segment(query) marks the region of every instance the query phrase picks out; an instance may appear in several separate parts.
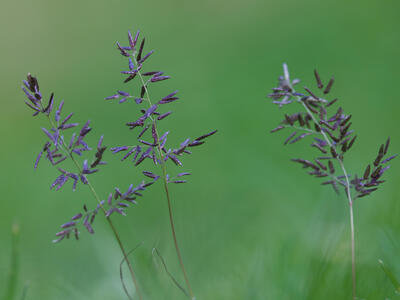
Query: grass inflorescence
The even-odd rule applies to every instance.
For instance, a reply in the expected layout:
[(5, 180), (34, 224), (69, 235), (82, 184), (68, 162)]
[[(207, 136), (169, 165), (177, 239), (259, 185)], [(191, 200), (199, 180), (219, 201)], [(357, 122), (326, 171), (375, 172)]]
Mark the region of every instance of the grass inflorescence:
[(323, 179), (322, 185), (330, 185), (338, 193), (343, 189), (349, 204), (351, 235), (352, 279), (352, 289), (353, 299), (357, 299), (356, 280), (356, 266), (353, 205), (355, 200), (369, 195), (377, 190), (380, 185), (384, 183), (382, 177), (389, 168), (388, 162), (394, 159), (397, 155), (387, 155), (390, 143), (390, 137), (384, 144), (380, 145), (377, 155), (373, 162), (366, 166), (361, 176), (356, 174), (352, 176), (347, 172), (344, 162), (345, 155), (353, 146), (357, 137), (351, 127), (352, 114), (346, 114), (342, 107), (333, 108), (337, 102), (337, 98), (327, 100), (334, 82), (333, 76), (325, 86), (318, 72), (314, 71), (317, 88), (317, 92), (305, 87), (302, 93), (296, 92), (295, 86), (300, 83), (300, 79), (291, 79), (287, 65), (283, 64), (283, 76), (279, 76), (279, 84), (268, 97), (272, 98), (274, 103), (281, 108), (292, 103), (300, 104), (300, 111), (293, 114), (285, 114), (279, 126), (271, 130), (272, 133), (286, 129), (292, 131), (285, 140), (284, 145), (296, 143), (308, 137), (312, 138), (310, 146), (317, 150), (318, 155), (312, 160), (297, 158), (291, 159), (308, 170), (308, 174), (314, 177)]
[(193, 139), (189, 138), (185, 138), (179, 145), (172, 147), (167, 147), (167, 141), (170, 131), (168, 130), (161, 132), (160, 127), (160, 122), (171, 115), (172, 111), (165, 111), (164, 107), (178, 100), (177, 91), (170, 92), (165, 96), (158, 100), (153, 102), (149, 90), (152, 85), (168, 80), (171, 76), (165, 75), (163, 71), (155, 70), (144, 71), (144, 64), (154, 52), (153, 49), (144, 55), (145, 38), (139, 39), (140, 32), (138, 30), (134, 36), (128, 31), (128, 46), (122, 46), (117, 42), (117, 48), (121, 55), (127, 59), (128, 70), (120, 72), (126, 76), (123, 83), (127, 83), (136, 79), (138, 83), (136, 91), (132, 92), (124, 90), (119, 90), (114, 94), (105, 98), (105, 100), (117, 101), (120, 103), (132, 102), (137, 107), (138, 115), (136, 119), (125, 124), (131, 130), (137, 130), (136, 140), (134, 145), (119, 145), (112, 148), (113, 153), (118, 153), (123, 152), (124, 154), (121, 160), (130, 160), (134, 166), (138, 166), (147, 160), (153, 165), (160, 167), (160, 173), (156, 173), (149, 171), (143, 171), (144, 176), (151, 178), (155, 181), (162, 177), (164, 189), (166, 195), (168, 211), (172, 235), (177, 255), (186, 284), (187, 292), (190, 296), (190, 298), (195, 299), (178, 243), (169, 188), (169, 184), (180, 184), (188, 182), (185, 178), (192, 174), (185, 171), (172, 175), (167, 172), (167, 162), (171, 163), (175, 166), (182, 167), (182, 157), (188, 155), (192, 154), (192, 149), (205, 143), (206, 139), (215, 134), (217, 129)]
[[(60, 102), (56, 108), (55, 96), (52, 92), (46, 101), (42, 95), (37, 78), (29, 74), (23, 82), (22, 89), (28, 99), (24, 102), (33, 112), (33, 116), (42, 116), (48, 120), (49, 128), (41, 128), (46, 140), (33, 165), (37, 168), (41, 160), (45, 159), (57, 169), (58, 174), (50, 188), (57, 191), (62, 189), (68, 182), (72, 182), (73, 192), (77, 189), (78, 185), (88, 186), (96, 202), (92, 207), (86, 203), (82, 203), (82, 209), (60, 226), (61, 230), (56, 233), (56, 239), (52, 242), (57, 243), (73, 236), (78, 241), (81, 234), (80, 228), (84, 227), (88, 233), (94, 234), (94, 222), (101, 211), (111, 228), (123, 255), (123, 262), (127, 263), (139, 300), (142, 297), (134, 271), (117, 229), (110, 218), (116, 214), (126, 216), (126, 209), (136, 204), (137, 198), (151, 185), (162, 179), (167, 200), (168, 212), (174, 244), (186, 284), (187, 289), (186, 294), (195, 299), (183, 261), (176, 234), (170, 193), (167, 185), (187, 183), (185, 178), (191, 173), (181, 171), (174, 175), (167, 173), (166, 163), (171, 161), (174, 165), (182, 166), (181, 157), (192, 153), (191, 149), (203, 144), (207, 138), (215, 134), (215, 130), (194, 139), (187, 138), (176, 147), (170, 148), (166, 147), (169, 131), (159, 134), (158, 123), (171, 115), (171, 111), (161, 112), (163, 106), (178, 100), (177, 91), (170, 93), (153, 104), (149, 92), (149, 85), (170, 79), (160, 71), (143, 71), (144, 64), (154, 51), (151, 51), (144, 55), (144, 37), (139, 44), (139, 30), (134, 37), (129, 32), (128, 36), (129, 46), (122, 46), (117, 42), (117, 47), (121, 54), (128, 59), (128, 71), (120, 72), (128, 77), (124, 78), (125, 83), (139, 77), (140, 93), (134, 96), (127, 92), (119, 90), (116, 94), (105, 98), (107, 100), (117, 100), (121, 103), (134, 100), (135, 105), (140, 105), (138, 118), (131, 122), (126, 123), (129, 129), (141, 128), (134, 146), (117, 146), (109, 148), (113, 154), (124, 152), (123, 160), (130, 160), (135, 167), (148, 160), (153, 164), (161, 167), (161, 175), (148, 171), (143, 171), (144, 179), (137, 185), (131, 184), (125, 191), (117, 187), (103, 200), (98, 194), (94, 186), (91, 182), (92, 174), (99, 172), (101, 165), (107, 164), (104, 160), (108, 147), (103, 145), (103, 135), (95, 147), (90, 147), (85, 138), (92, 130), (89, 120), (77, 132), (69, 133), (80, 124), (71, 122), (74, 113), (63, 115), (64, 101)], [(92, 153), (92, 159), (81, 159), (85, 153)], [(73, 169), (69, 169), (63, 166), (68, 161), (72, 162)]]

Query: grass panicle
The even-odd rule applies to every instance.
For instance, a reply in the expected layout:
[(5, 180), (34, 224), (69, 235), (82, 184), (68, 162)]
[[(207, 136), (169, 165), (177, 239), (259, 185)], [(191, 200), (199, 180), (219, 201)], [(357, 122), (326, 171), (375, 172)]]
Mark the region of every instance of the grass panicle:
[[(82, 209), (60, 226), (61, 230), (55, 234), (57, 238), (52, 241), (57, 243), (72, 236), (78, 241), (81, 234), (79, 227), (83, 226), (89, 234), (94, 234), (93, 224), (99, 211), (102, 211), (116, 239), (130, 271), (132, 280), (139, 298), (142, 298), (133, 268), (128, 258), (119, 234), (111, 219), (111, 214), (116, 213), (125, 216), (125, 210), (130, 206), (135, 204), (136, 197), (143, 196), (140, 192), (153, 183), (154, 179), (147, 183), (143, 182), (136, 186), (132, 184), (123, 194), (118, 187), (108, 196), (107, 200), (101, 200), (89, 179), (94, 173), (98, 173), (100, 166), (106, 164), (103, 158), (107, 147), (103, 146), (103, 137), (101, 135), (94, 152), (84, 139), (91, 132), (90, 121), (86, 122), (78, 132), (70, 133), (70, 129), (80, 125), (76, 123), (69, 123), (73, 115), (72, 112), (61, 118), (65, 101), (61, 101), (57, 109), (55, 111), (55, 98), (53, 92), (46, 103), (42, 96), (37, 78), (28, 73), (27, 79), (23, 81), (22, 89), (27, 97), (26, 105), (34, 111), (33, 116), (41, 115), (48, 120), (49, 128), (42, 128), (46, 141), (35, 161), (34, 168), (36, 168), (43, 157), (53, 166), (57, 169), (58, 175), (49, 188), (58, 191), (65, 186), (67, 182), (72, 181), (72, 190), (76, 190), (78, 184), (88, 186), (96, 202), (95, 206), (90, 209), (86, 203), (82, 203)], [(67, 170), (62, 167), (68, 159), (73, 163), (74, 170)], [(87, 152), (93, 152), (91, 162), (87, 159), (79, 159)]]
[(182, 157), (192, 154), (192, 148), (199, 146), (205, 143), (206, 139), (215, 134), (217, 129), (193, 139), (189, 138), (185, 138), (179, 145), (172, 147), (167, 147), (167, 140), (170, 133), (169, 130), (161, 131), (160, 122), (171, 115), (172, 111), (165, 111), (164, 107), (178, 100), (177, 91), (170, 92), (159, 100), (153, 101), (150, 95), (150, 87), (155, 84), (158, 84), (171, 78), (162, 71), (156, 70), (144, 71), (145, 63), (154, 52), (153, 49), (144, 55), (145, 40), (144, 36), (140, 41), (140, 33), (138, 30), (134, 36), (128, 31), (128, 46), (122, 46), (117, 42), (117, 49), (122, 56), (127, 60), (128, 69), (120, 72), (125, 76), (123, 82), (127, 83), (136, 79), (137, 83), (137, 89), (122, 90), (118, 89), (115, 94), (105, 98), (105, 100), (118, 101), (119, 104), (130, 102), (137, 107), (138, 114), (135, 120), (125, 123), (130, 130), (137, 130), (137, 135), (135, 145), (119, 145), (112, 148), (113, 153), (123, 152), (124, 155), (121, 160), (129, 160), (135, 166), (139, 166), (145, 161), (150, 161), (150, 164), (160, 167), (160, 173), (156, 173), (149, 171), (143, 171), (144, 176), (151, 178), (155, 180), (162, 178), (167, 201), (168, 211), (173, 240), (180, 265), (186, 285), (187, 291), (191, 299), (195, 299), (183, 261), (177, 238), (169, 188), (169, 184), (180, 184), (188, 182), (185, 178), (191, 173), (187, 172), (179, 172), (175, 175), (167, 174), (167, 162), (179, 167), (183, 166)]
[[(71, 237), (79, 240), (81, 233), (80, 228), (84, 227), (89, 234), (94, 234), (94, 223), (100, 210), (110, 226), (123, 254), (123, 262), (127, 263), (138, 298), (142, 298), (133, 269), (118, 232), (111, 219), (111, 215), (118, 214), (126, 217), (126, 209), (135, 205), (137, 200), (147, 188), (162, 178), (167, 200), (168, 212), (173, 239), (176, 251), (186, 284), (187, 290), (186, 294), (195, 299), (183, 261), (177, 238), (169, 189), (169, 184), (178, 184), (187, 183), (186, 178), (192, 173), (179, 171), (174, 176), (167, 173), (166, 163), (169, 162), (176, 166), (182, 166), (181, 157), (192, 154), (191, 149), (204, 144), (206, 139), (215, 134), (217, 130), (201, 135), (195, 139), (185, 138), (178, 146), (170, 148), (166, 146), (169, 130), (159, 134), (159, 123), (171, 115), (173, 111), (163, 111), (163, 107), (178, 100), (177, 91), (171, 92), (153, 104), (149, 92), (150, 85), (165, 81), (171, 78), (160, 71), (143, 71), (144, 64), (155, 51), (144, 53), (145, 37), (139, 41), (139, 31), (133, 36), (129, 31), (128, 36), (128, 46), (122, 46), (117, 42), (117, 48), (121, 55), (127, 59), (129, 69), (121, 72), (125, 77), (123, 81), (127, 83), (137, 78), (140, 86), (139, 93), (135, 95), (120, 89), (114, 94), (104, 99), (120, 102), (133, 102), (138, 108), (139, 115), (136, 120), (126, 123), (127, 127), (132, 130), (140, 128), (136, 140), (136, 144), (132, 146), (117, 146), (109, 148), (113, 154), (123, 153), (122, 161), (131, 161), (135, 167), (149, 160), (153, 165), (160, 166), (161, 173), (157, 174), (151, 171), (143, 171), (144, 179), (136, 186), (132, 184), (124, 191), (117, 187), (103, 201), (98, 195), (90, 180), (94, 174), (99, 172), (101, 165), (106, 164), (104, 157), (108, 147), (103, 145), (103, 136), (100, 137), (96, 147), (90, 147), (86, 141), (86, 137), (92, 130), (89, 119), (76, 133), (71, 131), (80, 125), (71, 121), (74, 113), (64, 114), (64, 101), (60, 101), (57, 107), (54, 93), (50, 94), (47, 101), (43, 98), (37, 78), (29, 74), (23, 82), (22, 89), (26, 97), (25, 103), (33, 112), (34, 117), (41, 115), (48, 120), (49, 127), (41, 128), (46, 140), (34, 163), (35, 170), (44, 158), (57, 169), (58, 175), (49, 188), (60, 191), (68, 182), (72, 182), (73, 192), (77, 189), (78, 185), (88, 186), (97, 202), (91, 209), (87, 203), (83, 203), (81, 210), (60, 226), (61, 230), (56, 233), (55, 244)], [(75, 168), (71, 170), (63, 166), (69, 159)], [(127, 296), (131, 299), (123, 280), (121, 280)], [(93, 159), (81, 159), (91, 153)]]
[(331, 91), (334, 81), (333, 76), (325, 86), (318, 72), (314, 69), (314, 74), (316, 81), (317, 91), (304, 86), (304, 93), (296, 92), (295, 86), (300, 83), (299, 79), (291, 79), (287, 65), (283, 64), (283, 76), (279, 77), (278, 87), (273, 88), (268, 97), (272, 98), (272, 102), (281, 108), (292, 103), (299, 104), (299, 111), (290, 115), (286, 114), (278, 127), (271, 130), (272, 133), (286, 129), (291, 130), (283, 145), (296, 143), (306, 138), (311, 139), (311, 147), (316, 149), (317, 153), (312, 160), (297, 158), (291, 159), (307, 170), (309, 175), (323, 179), (322, 185), (329, 185), (338, 193), (343, 189), (349, 205), (351, 237), (352, 277), (352, 291), (353, 299), (357, 299), (356, 280), (356, 267), (353, 205), (356, 200), (370, 195), (378, 189), (384, 182), (382, 178), (385, 172), (391, 167), (387, 164), (397, 155), (389, 155), (388, 150), (390, 143), (389, 137), (384, 144), (380, 145), (377, 155), (373, 162), (367, 165), (363, 171), (362, 176), (355, 174), (351, 176), (345, 168), (344, 159), (345, 155), (354, 146), (357, 136), (351, 128), (351, 114), (346, 114), (342, 107), (334, 108), (333, 104), (337, 104), (337, 97), (332, 100), (326, 98)]

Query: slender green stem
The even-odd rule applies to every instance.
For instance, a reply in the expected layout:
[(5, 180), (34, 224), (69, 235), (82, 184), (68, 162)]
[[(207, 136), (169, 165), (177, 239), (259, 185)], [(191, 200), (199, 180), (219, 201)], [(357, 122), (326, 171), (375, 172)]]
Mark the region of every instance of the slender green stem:
[[(136, 292), (140, 300), (143, 299), (141, 294), (137, 280), (131, 263), (128, 258), (127, 253), (124, 247), (119, 234), (112, 221), (110, 217), (106, 218), (107, 222), (111, 228), (115, 238), (116, 239), (124, 258), (127, 263)], [(80, 166), (76, 160), (73, 156), (71, 151), (68, 151), (68, 147), (63, 139), (62, 142), (62, 148), (70, 158), (73, 162), (78, 171), (79, 174), (81, 174), (82, 170)], [(105, 215), (106, 214), (106, 210), (102, 204), (100, 198), (97, 193), (93, 186), (87, 178), (87, 184), (93, 195), (96, 200), (100, 206)], [(53, 128), (57, 128), (57, 127), (53, 120), (48, 116), (49, 122)]]
[[(173, 215), (172, 205), (171, 201), (168, 187), (167, 174), (165, 162), (165, 158), (163, 152), (159, 143), (158, 143), (157, 147), (157, 151), (159, 155), (161, 163), (162, 172), (163, 176), (164, 188), (166, 194), (168, 207), (169, 217), (171, 230), (173, 238), (176, 251), (180, 265), (189, 294), (192, 300), (196, 299), (192, 290), (188, 276), (185, 268), (180, 250), (177, 239)], [(139, 69), (138, 71), (138, 75), (141, 81), (141, 83), (145, 90), (147, 101), (151, 108), (152, 104), (146, 82), (145, 81)], [(150, 118), (152, 121), (156, 132), (156, 136), (159, 137), (157, 126), (155, 119), (151, 115)], [(134, 63), (138, 66), (138, 62), (133, 54)]]
[[(356, 294), (356, 270), (355, 247), (355, 231), (354, 226), (353, 205), (353, 201), (351, 196), (350, 183), (349, 177), (346, 170), (343, 161), (338, 155), (336, 158), (340, 166), (345, 177), (346, 183), (346, 194), (349, 204), (350, 219), (351, 241), (351, 246), (352, 268), (352, 292), (353, 300), (357, 299)], [(314, 115), (304, 103), (301, 99), (298, 99), (311, 117), (315, 124), (319, 125)], [(327, 143), (331, 147), (333, 146), (332, 143), (324, 131), (321, 130), (321, 133)]]
[(339, 163), (344, 174), (346, 179), (346, 192), (348, 199), (349, 203), (350, 223), (351, 231), (351, 235), (352, 267), (352, 288), (353, 300), (357, 299), (356, 294), (356, 268), (355, 247), (355, 233), (354, 224), (353, 207), (353, 203), (351, 195), (349, 178), (348, 176), (342, 160), (338, 159)]
[[(356, 270), (355, 247), (355, 230), (354, 226), (353, 203), (350, 187), (350, 182), (349, 177), (344, 165), (342, 158), (339, 156), (337, 156), (336, 159), (341, 168), (346, 181), (346, 194), (349, 205), (350, 220), (351, 240), (351, 246), (352, 268), (352, 296), (353, 300), (357, 300), (356, 293)], [(295, 96), (298, 103), (301, 103), (304, 108), (315, 124), (319, 126), (319, 123), (312, 112), (302, 100), (300, 96)], [(292, 93), (296, 92), (291, 85), (288, 73), (287, 67), (288, 66), (284, 65), (284, 72), (285, 78), (289, 85), (292, 90)], [(331, 148), (334, 146), (330, 139), (322, 129), (320, 132), (324, 139)]]
[(181, 267), (187, 287), (191, 298), (195, 299), (185, 268), (179, 247), (178, 245), (173, 216), (171, 201), (168, 188), (168, 184), (166, 175), (166, 171), (165, 164), (163, 164), (163, 174), (164, 188), (166, 193), (168, 205), (169, 216), (171, 229), (178, 259), (180, 263)]
[[(338, 155), (336, 158), (340, 166), (345, 177), (346, 183), (346, 194), (349, 204), (350, 221), (351, 239), (351, 246), (352, 268), (352, 290), (353, 300), (357, 299), (356, 294), (356, 270), (355, 247), (355, 233), (354, 224), (353, 205), (353, 201), (351, 196), (350, 183), (349, 177), (346, 170), (343, 161)], [(303, 101), (299, 100), (308, 113), (312, 118), (313, 122), (318, 125), (319, 125), (314, 115), (304, 103)], [(331, 147), (333, 146), (330, 140), (324, 131), (321, 130), (321, 133), (327, 143)]]
[[(141, 293), (139, 289), (139, 286), (131, 263), (129, 259), (126, 251), (124, 247), (119, 234), (113, 223), (110, 218), (111, 217), (109, 217), (105, 219), (109, 222), (108, 223), (111, 228), (120, 248), (124, 258), (128, 266), (129, 272), (130, 272), (133, 283), (139, 298), (141, 300), (143, 299)], [(88, 180), (88, 185), (89, 187), (96, 199), (100, 204), (104, 213), (106, 214), (106, 212), (105, 208), (101, 205), (101, 201), (96, 192), (94, 188), (90, 183)]]

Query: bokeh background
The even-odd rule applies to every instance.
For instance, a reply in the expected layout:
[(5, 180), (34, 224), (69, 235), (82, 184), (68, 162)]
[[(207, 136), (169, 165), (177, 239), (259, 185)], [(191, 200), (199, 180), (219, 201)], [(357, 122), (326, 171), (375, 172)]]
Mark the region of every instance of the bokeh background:
[[(283, 62), (287, 62), (293, 76), (303, 79), (303, 85), (314, 85), (313, 69), (317, 68), (325, 81), (333, 75), (337, 78), (332, 95), (339, 98), (346, 111), (353, 114), (354, 129), (358, 132), (358, 141), (345, 161), (351, 173), (360, 172), (375, 156), (379, 145), (391, 135), (393, 152), (400, 152), (398, 84), (400, 76), (399, 1), (250, 0), (188, 1), (90, 1), (2, 0), (0, 6), (1, 115), (0, 230), (0, 298), (9, 286), (10, 270), (15, 271), (17, 300), (28, 286), (26, 299), (125, 299), (119, 277), (120, 252), (107, 225), (100, 217), (96, 220), (94, 236), (84, 232), (80, 241), (69, 240), (55, 245), (51, 243), (58, 226), (67, 221), (85, 203), (94, 204), (88, 189), (82, 186), (73, 194), (69, 185), (57, 193), (48, 189), (58, 172), (43, 161), (38, 170), (33, 171), (33, 163), (45, 140), (40, 128), (47, 125), (44, 120), (32, 119), (30, 110), (24, 104), (20, 84), (28, 71), (38, 76), (42, 92), (47, 96), (54, 90), (57, 100), (65, 99), (64, 111), (75, 111), (75, 120), (83, 122), (90, 117), (94, 129), (89, 140), (93, 142), (103, 133), (108, 145), (129, 144), (135, 135), (123, 125), (137, 116), (136, 105), (111, 103), (102, 100), (124, 86), (119, 71), (126, 68), (125, 61), (115, 49), (115, 41), (126, 42), (127, 30), (141, 29), (147, 39), (147, 50), (156, 49), (147, 66), (165, 71), (174, 78), (159, 85), (152, 94), (160, 96), (179, 88), (181, 100), (171, 107), (175, 114), (161, 124), (171, 132), (171, 142), (179, 142), (188, 136), (195, 137), (216, 127), (220, 132), (184, 161), (184, 170), (193, 173), (189, 184), (171, 187), (179, 240), (190, 279), (198, 299), (350, 299), (351, 287), (348, 207), (344, 195), (338, 196), (288, 159), (295, 157), (310, 158), (314, 153), (305, 142), (283, 148), (284, 134), (271, 135), (268, 131), (281, 121), (282, 112), (264, 97), (276, 83)], [(359, 298), (364, 299), (396, 299), (394, 289), (377, 262), (381, 259), (400, 277), (400, 214), (399, 195), (400, 164), (394, 161), (384, 187), (370, 197), (360, 199), (355, 205)], [(114, 217), (128, 250), (143, 242), (131, 257), (146, 299), (185, 299), (184, 295), (174, 286), (151, 251), (154, 246), (160, 250), (171, 272), (182, 282), (168, 224), (165, 196), (160, 184), (149, 189), (138, 205), (130, 210), (127, 218)], [(129, 183), (138, 183), (142, 178), (141, 171), (108, 155), (109, 164), (91, 179), (102, 198), (117, 185), (125, 190)], [(12, 250), (12, 224), (19, 226), (16, 248)]]

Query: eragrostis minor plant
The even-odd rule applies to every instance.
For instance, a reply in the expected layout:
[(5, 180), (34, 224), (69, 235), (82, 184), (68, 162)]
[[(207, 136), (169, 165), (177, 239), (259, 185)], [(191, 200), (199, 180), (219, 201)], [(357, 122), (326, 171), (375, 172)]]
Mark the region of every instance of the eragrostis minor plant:
[(390, 139), (380, 146), (375, 160), (366, 166), (361, 176), (355, 175), (351, 176), (345, 168), (344, 159), (345, 155), (352, 147), (357, 137), (350, 128), (352, 123), (350, 122), (352, 115), (345, 114), (341, 106), (332, 112), (332, 108), (338, 99), (328, 100), (322, 97), (329, 94), (334, 81), (333, 76), (325, 87), (316, 69), (314, 73), (318, 89), (322, 92), (323, 96), (319, 96), (308, 88), (304, 87), (305, 93), (296, 92), (294, 86), (299, 83), (299, 79), (290, 79), (288, 68), (284, 63), (283, 68), (283, 76), (279, 76), (279, 86), (273, 89), (273, 93), (268, 96), (281, 108), (292, 103), (300, 104), (301, 111), (290, 115), (286, 114), (279, 126), (270, 131), (273, 133), (285, 129), (291, 130), (290, 135), (284, 140), (284, 145), (293, 144), (309, 136), (313, 137), (311, 147), (316, 149), (319, 154), (313, 161), (299, 158), (291, 159), (303, 166), (303, 168), (309, 169), (308, 174), (315, 177), (324, 179), (323, 185), (331, 185), (338, 194), (343, 187), (349, 206), (350, 225), (351, 235), (352, 279), (352, 293), (353, 299), (357, 299), (356, 284), (356, 267), (354, 225), (353, 208), (356, 200), (369, 195), (378, 189), (380, 185), (384, 183), (382, 176), (390, 167), (387, 163), (398, 155), (387, 156)]
[[(127, 263), (134, 286), (139, 299), (143, 299), (132, 265), (128, 258), (128, 254), (122, 242), (117, 229), (114, 225), (111, 217), (116, 214), (126, 216), (126, 208), (136, 204), (137, 198), (142, 196), (142, 191), (162, 178), (163, 184), (166, 196), (169, 219), (175, 248), (186, 284), (187, 290), (182, 289), (190, 298), (195, 299), (182, 258), (175, 229), (171, 199), (168, 185), (172, 183), (177, 184), (186, 183), (185, 177), (191, 174), (187, 172), (180, 172), (173, 176), (167, 173), (167, 161), (171, 162), (177, 166), (182, 166), (181, 157), (192, 153), (191, 148), (203, 145), (206, 139), (217, 132), (216, 130), (193, 139), (187, 138), (178, 147), (170, 148), (166, 146), (169, 131), (159, 134), (159, 125), (160, 121), (171, 115), (171, 111), (161, 112), (162, 107), (177, 100), (177, 90), (153, 103), (149, 93), (149, 86), (171, 78), (160, 71), (151, 71), (143, 72), (144, 64), (153, 52), (151, 51), (144, 55), (145, 37), (139, 42), (139, 30), (134, 37), (128, 32), (128, 46), (122, 46), (117, 42), (117, 47), (122, 56), (127, 58), (128, 70), (120, 72), (128, 77), (123, 80), (127, 83), (136, 78), (140, 79), (138, 92), (127, 92), (119, 90), (115, 95), (105, 98), (107, 100), (117, 100), (121, 103), (129, 101), (140, 107), (137, 119), (125, 124), (131, 129), (141, 128), (134, 145), (111, 147), (112, 153), (126, 152), (121, 160), (130, 160), (135, 167), (147, 161), (161, 168), (160, 176), (150, 171), (143, 171), (143, 175), (149, 180), (136, 185), (131, 184), (126, 191), (121, 191), (118, 187), (103, 200), (99, 196), (89, 178), (93, 174), (98, 172), (100, 166), (106, 164), (103, 158), (107, 149), (103, 144), (103, 136), (101, 136), (94, 150), (86, 143), (85, 137), (91, 132), (90, 121), (86, 122), (78, 132), (70, 133), (71, 129), (77, 127), (79, 123), (70, 123), (73, 113), (62, 116), (64, 101), (59, 102), (58, 109), (54, 109), (55, 105), (54, 93), (51, 93), (47, 102), (43, 98), (37, 78), (28, 73), (22, 87), (27, 99), (24, 103), (34, 111), (33, 116), (41, 115), (49, 121), (49, 128), (41, 128), (47, 139), (34, 164), (36, 170), (41, 159), (45, 157), (60, 173), (51, 185), (50, 189), (60, 190), (68, 181), (72, 181), (72, 190), (76, 190), (78, 184), (88, 186), (97, 204), (91, 210), (85, 202), (81, 211), (76, 214), (67, 222), (60, 226), (62, 230), (56, 233), (56, 239), (52, 242), (57, 243), (71, 236), (78, 240), (80, 236), (79, 228), (83, 225), (90, 234), (94, 234), (93, 224), (99, 211), (103, 213), (123, 254), (123, 260)], [(63, 163), (68, 160), (76, 167), (72, 170), (63, 169)], [(92, 153), (92, 159), (80, 159), (88, 152)]]
[(188, 172), (181, 172), (173, 176), (167, 173), (167, 161), (176, 166), (182, 166), (181, 157), (192, 154), (191, 149), (203, 144), (207, 138), (215, 134), (218, 130), (214, 130), (195, 139), (187, 138), (176, 147), (170, 148), (166, 146), (168, 136), (171, 131), (166, 131), (161, 134), (159, 123), (172, 114), (172, 111), (161, 112), (164, 106), (179, 99), (177, 96), (178, 91), (174, 91), (154, 103), (150, 96), (149, 87), (154, 84), (170, 79), (170, 76), (164, 75), (164, 72), (158, 70), (154, 71), (143, 71), (143, 63), (153, 54), (153, 50), (144, 55), (144, 51), (145, 38), (143, 38), (138, 48), (139, 31), (137, 31), (134, 38), (129, 31), (128, 36), (129, 46), (122, 46), (117, 42), (118, 49), (123, 57), (127, 58), (128, 70), (120, 72), (126, 75), (125, 84), (137, 78), (138, 82), (137, 90), (133, 92), (119, 91), (115, 94), (104, 99), (109, 100), (118, 100), (119, 103), (123, 103), (129, 100), (140, 107), (139, 117), (135, 120), (125, 124), (132, 130), (140, 128), (134, 145), (117, 146), (112, 148), (113, 153), (127, 152), (122, 159), (123, 160), (133, 157), (134, 166), (141, 164), (146, 157), (156, 166), (160, 166), (161, 174), (159, 175), (149, 171), (143, 171), (144, 175), (154, 180), (162, 177), (163, 184), (166, 197), (171, 230), (176, 251), (179, 262), (185, 281), (187, 289), (187, 294), (193, 299), (195, 299), (183, 261), (176, 234), (171, 199), (168, 185), (171, 183), (179, 184), (187, 182), (183, 178), (191, 174)]

